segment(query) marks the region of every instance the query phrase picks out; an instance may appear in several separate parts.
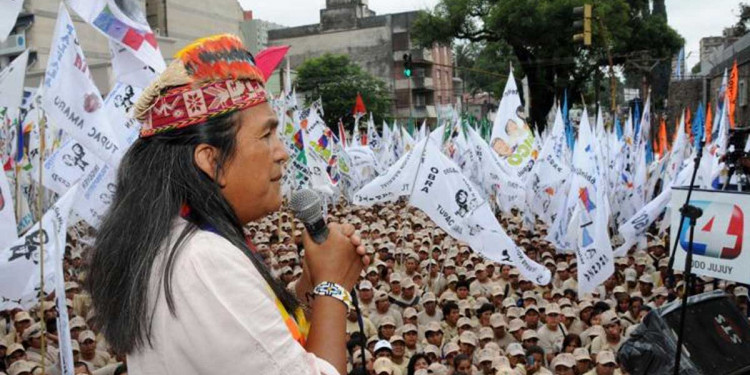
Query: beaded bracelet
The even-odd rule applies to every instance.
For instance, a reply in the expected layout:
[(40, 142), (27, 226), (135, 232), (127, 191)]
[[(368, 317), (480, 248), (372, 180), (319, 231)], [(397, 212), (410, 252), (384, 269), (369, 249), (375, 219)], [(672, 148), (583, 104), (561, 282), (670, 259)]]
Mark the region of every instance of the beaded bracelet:
[(335, 298), (339, 300), (345, 304), (348, 308), (352, 308), (352, 301), (351, 294), (345, 288), (338, 284), (331, 282), (322, 282), (313, 289), (313, 295), (327, 296)]

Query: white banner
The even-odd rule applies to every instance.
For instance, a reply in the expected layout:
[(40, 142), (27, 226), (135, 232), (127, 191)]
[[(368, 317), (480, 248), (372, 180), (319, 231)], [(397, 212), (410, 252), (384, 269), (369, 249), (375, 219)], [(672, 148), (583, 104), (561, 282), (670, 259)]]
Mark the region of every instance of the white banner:
[(626, 242), (616, 250), (614, 256), (619, 257), (624, 256), (632, 246), (637, 244), (639, 240), (645, 236), (647, 231), (650, 226), (664, 211), (671, 198), (671, 189), (667, 188), (656, 198), (650, 202), (619, 228), (619, 232), (623, 237)]
[(112, 130), (103, 106), (103, 100), (93, 81), (77, 38), (74, 26), (64, 5), (61, 1), (50, 55), (44, 81), (43, 107), (49, 118), (58, 127), (65, 131), (105, 162), (114, 166), (118, 164), (124, 152)]
[[(748, 284), (750, 279), (750, 224), (746, 215), (750, 206), (750, 194), (734, 192), (698, 190), (693, 190), (690, 204), (702, 209), (703, 214), (697, 221), (694, 234), (692, 272), (699, 275)], [(674, 268), (684, 271), (686, 253), (689, 247), (689, 226), (687, 220), (678, 236), (679, 223), (681, 216), (679, 209), (685, 202), (687, 195), (687, 188), (672, 188), (671, 244), (680, 241), (676, 249)]]
[(88, 23), (111, 40), (131, 51), (133, 55), (158, 72), (162, 72), (167, 67), (158, 46), (156, 36), (152, 31), (147, 21), (140, 1), (132, 0), (66, 0), (71, 8)]
[(407, 153), (401, 158), (383, 174), (371, 181), (360, 189), (353, 197), (353, 204), (364, 206), (371, 206), (375, 204), (397, 200), (400, 196), (408, 196), (413, 188), (415, 179), (415, 175), (420, 167), (422, 155), (426, 144), (429, 141), (426, 139), (418, 144), (415, 149)]
[(45, 254), (45, 292), (50, 293), (54, 287), (55, 265), (62, 260), (56, 258), (64, 253), (65, 240), (68, 216), (79, 190), (75, 186), (59, 199), (45, 214), (40, 223), (35, 224), (25, 235), (10, 246), (0, 252), (0, 310), (6, 310), (18, 307), (28, 309), (37, 303), (40, 290), (40, 249), (43, 243)]

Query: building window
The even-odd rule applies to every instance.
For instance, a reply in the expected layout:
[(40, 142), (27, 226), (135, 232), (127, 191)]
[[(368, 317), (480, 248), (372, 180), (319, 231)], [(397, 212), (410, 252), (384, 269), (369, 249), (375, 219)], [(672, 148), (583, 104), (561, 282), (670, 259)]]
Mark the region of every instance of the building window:
[(416, 100), (415, 101), (414, 105), (417, 107), (424, 107), (426, 104), (426, 99), (424, 94), (415, 94), (414, 99)]
[(739, 81), (738, 89), (739, 95), (738, 93), (739, 99), (738, 97), (741, 106), (746, 106), (747, 104), (747, 92), (746, 83), (744, 79), (743, 79)]

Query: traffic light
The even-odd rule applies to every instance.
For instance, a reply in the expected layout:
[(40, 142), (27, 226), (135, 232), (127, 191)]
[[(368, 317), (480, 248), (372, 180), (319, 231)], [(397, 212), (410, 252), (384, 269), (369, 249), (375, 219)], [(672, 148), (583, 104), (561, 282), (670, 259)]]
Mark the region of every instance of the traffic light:
[(412, 76), (412, 58), (410, 53), (405, 53), (403, 56), (404, 72), (404, 74), (407, 78)]
[(574, 8), (572, 13), (576, 16), (582, 16), (582, 19), (574, 21), (574, 27), (577, 33), (573, 36), (573, 40), (577, 42), (583, 42), (583, 45), (587, 46), (591, 46), (592, 42), (592, 29), (591, 25), (592, 17), (592, 4), (584, 4), (583, 6)]

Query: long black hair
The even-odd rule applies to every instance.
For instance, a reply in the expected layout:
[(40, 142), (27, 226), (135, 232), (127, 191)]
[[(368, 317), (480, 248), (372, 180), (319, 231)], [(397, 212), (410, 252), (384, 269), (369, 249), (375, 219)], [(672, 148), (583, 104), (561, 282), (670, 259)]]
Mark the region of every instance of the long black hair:
[[(96, 323), (115, 352), (124, 355), (151, 343), (152, 312), (149, 308), (148, 293), (151, 282), (158, 282), (159, 294), (163, 292), (172, 315), (177, 316), (172, 293), (171, 278), (175, 262), (182, 244), (202, 226), (210, 227), (246, 254), (288, 311), (292, 312), (300, 305), (295, 297), (268, 271), (260, 255), (249, 250), (244, 238), (242, 226), (229, 203), (222, 194), (218, 179), (224, 165), (232, 159), (236, 150), (236, 137), (239, 127), (239, 115), (234, 113), (209, 120), (203, 124), (165, 132), (137, 140), (126, 153), (119, 166), (114, 199), (100, 226), (90, 261), (89, 271), (85, 287), (91, 293)], [(219, 154), (213, 177), (206, 174), (194, 163), (194, 150), (198, 144), (207, 144), (216, 148)], [(190, 207), (190, 221), (176, 239), (171, 238), (170, 230), (184, 203)], [(166, 252), (162, 267), (152, 270), (155, 260), (162, 252)], [(165, 248), (173, 239), (175, 244), (169, 249)]]

